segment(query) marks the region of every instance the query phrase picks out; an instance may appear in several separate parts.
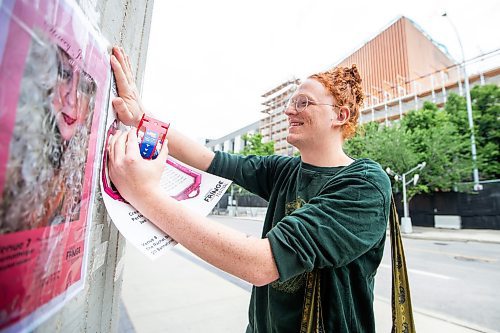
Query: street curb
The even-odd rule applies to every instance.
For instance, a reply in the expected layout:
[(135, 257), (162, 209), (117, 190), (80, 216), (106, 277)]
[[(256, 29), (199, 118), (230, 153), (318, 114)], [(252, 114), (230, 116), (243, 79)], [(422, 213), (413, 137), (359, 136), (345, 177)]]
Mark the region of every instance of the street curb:
[(450, 237), (445, 236), (441, 237), (437, 236), (432, 236), (404, 234), (403, 233), (401, 234), (403, 238), (416, 239), (428, 240), (437, 241), (445, 241), (466, 242), (474, 242), (483, 243), (496, 244), (500, 244), (500, 240), (478, 239), (473, 238), (457, 237)]
[(211, 218), (211, 217), (218, 218), (230, 218), (237, 219), (248, 220), (262, 223), (264, 222), (264, 218), (251, 217), (243, 216), (238, 216), (220, 215), (210, 214), (206, 217)]
[[(409, 234), (401, 233), (402, 238), (414, 239), (421, 240), (438, 241), (459, 242), (472, 242), (492, 244), (500, 244), (500, 237), (494, 237), (499, 239), (492, 239), (473, 237), (469, 237), (457, 235), (451, 236), (449, 234), (437, 235), (435, 233), (430, 235), (422, 232), (413, 233)], [(390, 237), (390, 232), (388, 229), (386, 232), (386, 237)]]

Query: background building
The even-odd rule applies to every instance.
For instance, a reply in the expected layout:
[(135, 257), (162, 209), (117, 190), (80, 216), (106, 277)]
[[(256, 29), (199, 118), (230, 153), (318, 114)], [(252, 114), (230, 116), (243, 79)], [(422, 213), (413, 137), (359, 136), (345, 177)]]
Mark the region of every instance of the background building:
[(247, 126), (237, 130), (222, 137), (217, 139), (209, 140), (211, 139), (206, 140), (205, 146), (214, 151), (234, 152), (235, 153), (240, 152), (245, 146), (245, 142), (242, 137), (246, 134), (250, 135), (259, 132), (259, 120)]
[[(412, 21), (405, 17), (400, 17), (363, 45), (344, 59), (336, 63), (331, 67), (357, 65), (363, 80), (362, 85), (366, 95), (365, 107), (362, 111), (362, 115), (373, 112), (376, 117), (361, 116), (360, 121), (382, 120), (386, 118), (385, 113), (378, 110), (389, 112), (388, 103), (397, 97), (402, 96), (413, 90), (412, 84), (421, 91), (426, 91), (444, 82), (456, 81), (457, 71), (449, 72), (455, 63), (448, 55), (445, 48), (434, 41)], [(261, 122), (260, 131), (266, 141), (275, 141), (275, 153), (283, 155), (292, 155), (297, 150), (286, 142), (288, 127), (287, 117), (284, 113), (284, 105), (299, 83), (299, 80), (290, 80), (281, 84), (261, 96), (266, 99), (262, 104), (268, 107), (264, 111), (267, 115)], [(435, 77), (428, 74), (437, 72), (441, 73), (440, 80), (435, 82)], [(399, 118), (400, 112), (394, 112)]]
[[(360, 114), (359, 123), (372, 121), (385, 122), (401, 118), (406, 112), (420, 108), (426, 100), (443, 106), (449, 93), (453, 92), (463, 95), (463, 78), (461, 74), (464, 66), (470, 67), (486, 59), (500, 55), (499, 50), (485, 54), (458, 64), (449, 55), (445, 46), (436, 42), (414, 22), (403, 16), (394, 21), (345, 58), (335, 63), (330, 67), (357, 65), (363, 80), (362, 85), (366, 95), (365, 102)], [(284, 109), (286, 102), (301, 82), (295, 78), (279, 84), (262, 95), (265, 117), (261, 119), (257, 130), (262, 134), (264, 142), (274, 141), (276, 154), (292, 156), (297, 150), (286, 142), (288, 124)], [(469, 75), (470, 84), (476, 83), (483, 84), (500, 82), (500, 67), (494, 68)], [(230, 141), (247, 127), (219, 139), (210, 141), (211, 146), (213, 141)]]
[[(380, 101), (392, 98), (412, 89), (411, 83), (418, 81), (418, 85), (421, 90), (427, 90), (437, 85), (439, 80), (449, 81), (457, 78), (457, 73), (448, 71), (455, 64), (444, 46), (437, 43), (419, 27), (416, 23), (405, 17), (401, 17), (344, 59), (335, 64), (335, 66), (349, 66), (357, 63), (363, 81), (362, 85), (366, 95)], [(444, 76), (437, 78), (429, 74), (436, 73), (444, 73)]]
[(288, 123), (286, 115), (284, 113), (284, 109), (288, 100), (293, 94), (300, 83), (300, 79), (291, 79), (269, 90), (261, 96), (266, 100), (262, 103), (266, 108), (260, 112), (266, 114), (266, 117), (260, 121), (259, 131), (263, 137), (263, 142), (275, 141), (274, 142), (275, 153), (281, 155), (292, 155), (297, 149), (287, 143), (286, 138), (288, 131)]

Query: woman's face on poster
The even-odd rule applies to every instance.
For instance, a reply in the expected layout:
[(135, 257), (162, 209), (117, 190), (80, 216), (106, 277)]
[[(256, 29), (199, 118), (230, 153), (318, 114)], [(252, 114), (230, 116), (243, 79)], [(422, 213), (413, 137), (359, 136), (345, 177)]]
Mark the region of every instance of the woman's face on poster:
[(66, 52), (59, 50), (58, 78), (52, 102), (57, 124), (61, 135), (64, 140), (70, 140), (75, 133), (78, 126), (84, 124), (89, 112), (89, 104), (90, 96), (80, 91), (83, 85), (84, 91), (88, 74), (82, 75), (83, 74)]

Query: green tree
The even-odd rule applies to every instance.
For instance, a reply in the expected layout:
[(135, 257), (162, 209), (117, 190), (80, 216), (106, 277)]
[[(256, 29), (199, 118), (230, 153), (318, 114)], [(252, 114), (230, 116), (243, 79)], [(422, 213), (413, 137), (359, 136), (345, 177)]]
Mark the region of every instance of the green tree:
[(478, 158), (481, 178), (486, 179), (495, 179), (500, 178), (500, 87), (496, 85), (487, 85), (483, 86), (475, 86), (471, 91), (471, 95), (474, 119)]
[(345, 142), (344, 147), (345, 152), (350, 156), (354, 158), (372, 157), (372, 148), (370, 147), (370, 143), (374, 137), (378, 135), (380, 124), (376, 122), (368, 122), (359, 127), (356, 135)]
[(469, 127), (466, 108), (466, 102), (465, 98), (458, 95), (454, 93), (450, 93), (447, 99), (444, 110), (448, 113), (450, 121), (456, 125), (457, 130), (459, 134), (464, 135), (464, 138), (468, 138), (470, 135)]
[(265, 143), (262, 142), (262, 134), (258, 133), (252, 135), (245, 134), (241, 137), (246, 143), (245, 147), (240, 153), (245, 156), (250, 155), (258, 155), (263, 156), (270, 155), (274, 154), (274, 142), (270, 141)]
[[(420, 180), (417, 186), (408, 187), (408, 200), (418, 193), (441, 190), (448, 191), (454, 188), (455, 183), (461, 180), (469, 171), (466, 158), (465, 160), (460, 153), (464, 144), (454, 124), (450, 122), (448, 114), (444, 110), (439, 110), (435, 104), (426, 102), (421, 110), (411, 111), (399, 122), (394, 122), (387, 126), (372, 122), (363, 126), (359, 134), (346, 143), (346, 151), (354, 157), (367, 157), (379, 162), (384, 169), (388, 167), (400, 174), (404, 173), (424, 161), (428, 164), (423, 170), (419, 171)], [(402, 183), (392, 180), (395, 192), (402, 190)]]
[(458, 181), (459, 182), (470, 173), (470, 164), (467, 159), (463, 154), (466, 144), (463, 139), (463, 135), (459, 133), (455, 125), (450, 120), (449, 114), (444, 110), (439, 110), (435, 104), (426, 101), (422, 109), (408, 113), (402, 120), (402, 125), (409, 134), (414, 153), (423, 161), (426, 161), (427, 167), (420, 172), (421, 178), (421, 183), (428, 187), (428, 190), (437, 191), (449, 191), (453, 189)]
[[(425, 102), (422, 109), (409, 112), (400, 122), (394, 122), (387, 126), (373, 122), (361, 126), (357, 135), (345, 143), (345, 151), (354, 158), (368, 157), (380, 163), (384, 169), (388, 167), (400, 174), (409, 170), (424, 160), (427, 165), (423, 170), (419, 171), (420, 181), (416, 187), (409, 187), (409, 198), (420, 192), (449, 191), (456, 188), (457, 183), (471, 180), (472, 172), (470, 136), (465, 98), (453, 93), (449, 95), (444, 109), (439, 109), (434, 103)], [(495, 85), (474, 86), (471, 92), (479, 170), (482, 179), (500, 178), (500, 87)], [(401, 183), (394, 183), (395, 190), (401, 190)]]
[[(500, 88), (496, 85), (487, 85), (483, 86), (475, 86), (471, 91), (472, 106), (477, 155), (478, 167), (481, 179), (491, 179), (500, 177), (500, 165), (499, 161), (500, 155)], [(450, 121), (454, 123), (459, 133), (467, 144), (463, 148), (461, 152), (463, 156), (468, 158), (471, 170), (472, 166), (470, 140), (470, 132), (465, 98), (453, 93), (449, 97), (445, 107), (446, 112), (450, 115)], [(462, 180), (472, 180), (472, 171)]]
[[(246, 134), (241, 137), (246, 143), (244, 148), (239, 153), (246, 156), (250, 155), (254, 155), (265, 156), (274, 154), (274, 142), (270, 141), (265, 143), (262, 142), (262, 134), (258, 133), (252, 135)], [(233, 195), (237, 194), (239, 196), (250, 195), (250, 192), (239, 186), (233, 183), (227, 190)]]
[[(369, 158), (379, 163), (383, 169), (389, 168), (400, 174), (414, 167), (421, 161), (419, 157), (415, 152), (411, 142), (411, 137), (409, 133), (405, 131), (399, 123), (392, 123), (389, 127), (375, 122), (364, 124), (356, 136), (346, 142), (345, 147), (346, 152), (353, 158)], [(429, 190), (420, 184), (418, 187), (413, 187), (407, 188), (408, 200), (410, 200), (415, 194)], [(403, 191), (401, 182), (396, 182), (391, 176), (391, 180), (395, 192)]]

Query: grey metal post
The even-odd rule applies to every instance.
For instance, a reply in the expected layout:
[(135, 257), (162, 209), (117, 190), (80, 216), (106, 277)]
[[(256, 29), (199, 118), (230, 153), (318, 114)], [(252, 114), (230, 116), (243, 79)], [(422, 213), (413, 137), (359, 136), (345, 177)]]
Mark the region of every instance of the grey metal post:
[(443, 71), (440, 72), (441, 76), (442, 89), (443, 101), (445, 104), (447, 101), (447, 97), (445, 85), (445, 76)]
[(449, 22), (454, 30), (460, 46), (462, 57), (464, 80), (466, 99), (467, 111), (469, 126), (471, 133), (470, 137), (473, 168), (474, 191), (478, 191), (482, 189), (482, 186), (479, 182), (479, 172), (477, 166), (477, 159), (473, 119), (471, 102), (469, 82), (468, 74), (466, 68), (465, 56), (463, 47), (458, 31), (450, 18), (449, 18), (445, 12), (442, 16), (447, 18)]
[(409, 217), (408, 206), (407, 202), (406, 185), (406, 174), (404, 174), (402, 175), (403, 191), (403, 195), (404, 213), (404, 217), (407, 218)]

